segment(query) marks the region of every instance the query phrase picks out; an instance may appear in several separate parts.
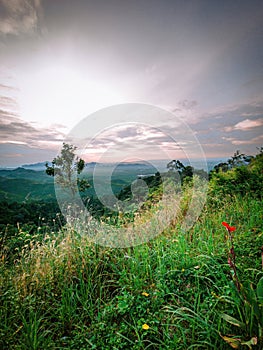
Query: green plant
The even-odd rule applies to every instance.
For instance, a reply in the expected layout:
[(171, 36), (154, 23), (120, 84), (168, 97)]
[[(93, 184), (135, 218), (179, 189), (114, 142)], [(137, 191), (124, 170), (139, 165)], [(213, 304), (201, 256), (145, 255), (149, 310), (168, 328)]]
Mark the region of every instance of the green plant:
[[(224, 197), (220, 192), (221, 187), (214, 183), (208, 184), (214, 190), (194, 226), (187, 232), (182, 227), (185, 213), (192, 196), (191, 184), (186, 181), (183, 187), (178, 213), (174, 221), (158, 236), (144, 244), (122, 249), (113, 249), (95, 244), (90, 236), (81, 231), (77, 233), (65, 225), (57, 232), (53, 227), (53, 222), (49, 225), (36, 224), (36, 229), (28, 224), (14, 230), (9, 228), (2, 240), (0, 272), (0, 348), (4, 350), (39, 349), (53, 349), (154, 350), (158, 349), (167, 350), (206, 349), (225, 350), (231, 348), (228, 337), (234, 345), (243, 348), (261, 349), (260, 329), (262, 310), (262, 291), (261, 253), (258, 248), (262, 246), (262, 203), (259, 196), (246, 190), (246, 194), (233, 193), (226, 184)], [(157, 180), (153, 176), (148, 200), (135, 219), (108, 215), (112, 225), (122, 226), (131, 224), (134, 229), (157, 209), (162, 195), (162, 187), (153, 183)], [(237, 230), (232, 230), (227, 251), (224, 236), (216, 227), (223, 220), (237, 222)], [(6, 261), (7, 248), (12, 246), (18, 248), (16, 258)], [(159, 222), (155, 223), (140, 234), (148, 236)], [(252, 161), (255, 174), (261, 171), (258, 162)], [(36, 208), (32, 202), (32, 209), (27, 206), (27, 210), (38, 212), (39, 204)], [(90, 227), (95, 233), (101, 228), (95, 224)], [(235, 273), (240, 285), (240, 293), (234, 278)], [(252, 346), (256, 336), (257, 344)], [(171, 177), (164, 181), (173, 181)], [(246, 180), (241, 176), (240, 181)]]
[(237, 349), (241, 346), (245, 345), (251, 350), (253, 345), (258, 345), (258, 349), (262, 349), (263, 341), (263, 276), (261, 278), (254, 289), (252, 284), (245, 283), (247, 284), (242, 285), (238, 299), (234, 301), (233, 305), (234, 305), (238, 315), (238, 318), (232, 316), (224, 313), (221, 314), (221, 316), (225, 321), (234, 326), (239, 328), (239, 332), (236, 336), (222, 335), (221, 333), (221, 337), (233, 348)]
[(78, 157), (76, 154), (77, 147), (63, 142), (63, 146), (60, 155), (53, 159), (51, 167), (46, 162), (46, 171), (47, 175), (55, 177), (57, 183), (65, 189), (69, 191), (72, 196), (74, 197), (78, 190), (84, 191), (90, 186), (86, 179), (79, 179), (77, 176), (84, 170), (85, 164), (84, 160)]
[(18, 332), (20, 332), (20, 348), (26, 350), (50, 349), (53, 347), (48, 336), (50, 332), (44, 315), (41, 315), (41, 313), (30, 308), (26, 312), (22, 313), (21, 318), (22, 324), (20, 328), (18, 328)]
[(221, 222), (226, 228), (228, 232), (228, 237), (231, 244), (228, 257), (228, 263), (233, 272), (232, 277), (238, 292), (237, 298), (233, 304), (235, 307), (237, 312), (238, 318), (222, 312), (221, 316), (226, 322), (240, 329), (240, 333), (234, 336), (224, 335), (220, 334), (221, 336), (232, 348), (237, 349), (244, 345), (250, 349), (258, 344), (260, 348), (263, 344), (263, 277), (260, 278), (254, 290), (252, 283), (245, 282), (244, 285), (240, 283), (237, 273), (236, 260), (232, 232), (236, 230), (236, 228), (231, 226), (225, 222)]

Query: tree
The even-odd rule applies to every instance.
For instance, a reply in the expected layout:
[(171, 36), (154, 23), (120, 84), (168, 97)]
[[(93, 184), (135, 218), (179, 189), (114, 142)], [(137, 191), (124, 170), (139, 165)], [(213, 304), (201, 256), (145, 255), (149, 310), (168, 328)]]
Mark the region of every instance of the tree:
[(237, 166), (245, 165), (248, 161), (249, 163), (249, 157), (244, 154), (239, 152), (241, 151), (237, 150), (234, 154), (228, 161), (228, 162), (230, 169), (234, 167), (239, 167)]
[(185, 168), (185, 166), (178, 160), (174, 160), (170, 161), (167, 165), (167, 167), (169, 172), (173, 172), (177, 170), (178, 172), (182, 172)]
[(231, 158), (226, 161), (228, 162), (222, 162), (214, 166), (212, 172), (214, 171), (217, 173), (221, 171), (222, 172), (226, 172), (230, 169), (231, 169), (245, 165), (245, 166), (249, 164), (250, 164), (251, 160), (252, 162), (253, 156), (242, 154), (238, 149)]
[(47, 175), (55, 177), (57, 184), (69, 191), (73, 198), (78, 191), (84, 192), (90, 186), (87, 180), (78, 178), (78, 175), (84, 170), (85, 164), (84, 160), (78, 157), (76, 154), (77, 147), (63, 142), (63, 146), (60, 155), (53, 159), (51, 167), (46, 162), (46, 171)]
[(193, 177), (193, 172), (194, 170), (192, 166), (188, 166), (184, 167), (184, 168), (182, 172), (183, 177)]
[(213, 171), (217, 172), (215, 173), (221, 172), (219, 171), (225, 172), (229, 170), (229, 164), (225, 162), (222, 162), (214, 166)]
[(184, 166), (184, 164), (178, 160), (172, 160), (167, 164), (168, 172), (173, 172), (177, 171), (181, 177), (181, 178), (186, 177), (191, 177), (193, 176), (193, 172), (194, 170), (192, 166)]

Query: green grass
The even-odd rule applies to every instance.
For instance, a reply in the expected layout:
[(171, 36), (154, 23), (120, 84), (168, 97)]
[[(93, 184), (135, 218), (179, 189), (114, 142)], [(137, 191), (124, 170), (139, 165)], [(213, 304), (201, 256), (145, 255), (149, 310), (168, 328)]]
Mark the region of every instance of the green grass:
[[(262, 312), (262, 300), (253, 295), (250, 299), (237, 291), (227, 261), (229, 243), (226, 238), (227, 232), (220, 222), (225, 221), (237, 227), (234, 238), (238, 275), (247, 293), (253, 293), (263, 274), (260, 248), (263, 244), (262, 221), (263, 210), (261, 199), (249, 196), (230, 195), (230, 196), (209, 198), (200, 216), (194, 226), (187, 233), (182, 228), (180, 220), (176, 221), (160, 235), (146, 243), (134, 247), (121, 249), (104, 247), (94, 244), (88, 236), (77, 233), (73, 230), (64, 228), (56, 235), (47, 232), (42, 240), (27, 241), (13, 261), (5, 260), (9, 242), (2, 240), (0, 254), (0, 285), (1, 289), (0, 310), (0, 349), (103, 349), (108, 350), (125, 349), (232, 349), (224, 337), (238, 336), (245, 342), (256, 336), (259, 342), (252, 349), (262, 349), (262, 335), (260, 331), (261, 324), (251, 310)], [(235, 326), (229, 317), (247, 323), (245, 330)], [(21, 227), (20, 232), (21, 237), (27, 236)], [(142, 326), (146, 324), (150, 327), (146, 330)], [(249, 349), (248, 344), (240, 348)]]

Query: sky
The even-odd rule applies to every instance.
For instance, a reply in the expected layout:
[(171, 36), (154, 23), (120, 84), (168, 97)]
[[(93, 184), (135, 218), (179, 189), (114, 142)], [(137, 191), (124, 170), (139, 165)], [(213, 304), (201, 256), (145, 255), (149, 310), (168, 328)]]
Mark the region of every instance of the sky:
[[(1, 119), (0, 134), (0, 167), (11, 167), (54, 159), (63, 143), (74, 130), (82, 130), (81, 134), (86, 143), (80, 147), (86, 161), (108, 161), (136, 159), (145, 160), (167, 157), (175, 159), (185, 156), (193, 159), (202, 153), (193, 151), (199, 147), (206, 158), (228, 158), (237, 150), (247, 154), (256, 154), (263, 143), (263, 0), (186, 0), (136, 0), (132, 1), (114, 0), (0, 0), (0, 111)], [(126, 115), (116, 114), (113, 106), (127, 106), (120, 110)], [(196, 147), (187, 148), (187, 142), (196, 142)], [(135, 113), (138, 104), (142, 104), (138, 117)]]

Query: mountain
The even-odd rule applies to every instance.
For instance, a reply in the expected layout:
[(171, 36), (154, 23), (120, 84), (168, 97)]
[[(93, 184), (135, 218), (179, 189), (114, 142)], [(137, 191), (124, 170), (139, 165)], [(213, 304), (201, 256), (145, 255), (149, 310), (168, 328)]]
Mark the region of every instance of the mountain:
[(29, 169), (25, 169), (21, 167), (12, 170), (2, 169), (0, 171), (0, 200), (13, 201), (23, 201), (31, 199), (34, 200), (51, 199), (55, 199), (54, 184), (54, 178), (50, 177), (43, 171), (37, 171)]
[[(47, 161), (43, 162), (40, 162), (32, 164), (25, 164), (21, 166), (21, 168), (28, 169), (36, 170), (37, 171), (44, 170), (46, 169), (45, 165), (47, 162)], [(50, 162), (48, 162), (49, 163), (50, 165)]]
[(45, 182), (39, 182), (21, 178), (14, 178), (0, 177), (0, 201), (17, 202), (21, 202), (29, 200), (48, 200), (52, 199), (55, 200), (55, 196), (54, 185), (53, 181)]
[[(147, 161), (126, 162), (114, 163), (106, 163), (90, 162), (86, 163), (86, 169), (89, 170), (96, 168), (94, 167), (103, 168), (115, 167), (118, 168), (131, 168), (135, 169), (136, 167), (142, 169), (154, 169), (152, 168), (159, 169), (155, 171), (166, 171), (166, 166), (169, 160), (151, 160)], [(25, 164), (20, 167), (21, 168), (38, 171), (43, 171), (46, 169), (45, 164), (48, 162), (40, 162), (36, 163), (30, 164)], [(215, 165), (227, 160), (227, 158), (207, 158), (206, 160), (208, 171), (212, 170)], [(190, 162), (193, 163), (195, 167), (199, 169), (204, 167), (204, 161), (193, 160)], [(185, 165), (190, 165), (189, 159), (181, 159), (182, 163)], [(51, 166), (51, 161), (47, 163)]]
[(15, 169), (10, 170), (6, 169), (1, 169), (0, 172), (0, 177), (3, 177), (11, 179), (20, 179), (35, 180), (39, 181), (41, 179), (42, 182), (48, 181), (50, 179), (48, 175), (44, 172), (46, 171), (38, 171), (29, 169), (25, 169), (25, 168), (20, 167)]
[[(85, 194), (90, 197), (96, 195), (97, 190), (106, 195), (110, 194), (111, 192), (118, 193), (126, 186), (130, 184), (137, 179), (138, 175), (145, 175), (154, 174), (158, 171), (162, 173), (167, 171), (166, 165), (168, 163), (165, 159), (145, 162), (123, 162), (118, 164), (100, 163), (92, 162), (88, 163), (80, 177), (86, 177), (91, 186)], [(21, 167), (14, 169), (0, 169), (0, 200), (15, 201), (36, 200), (55, 199), (54, 182), (54, 178), (47, 175), (45, 171), (45, 161), (33, 164), (26, 164)], [(220, 159), (207, 159), (208, 170), (210, 170), (222, 160)], [(189, 161), (183, 159), (183, 165), (188, 165)], [(198, 170), (198, 160), (193, 164)], [(200, 166), (203, 165), (201, 161)], [(96, 181), (94, 183), (94, 176)]]

